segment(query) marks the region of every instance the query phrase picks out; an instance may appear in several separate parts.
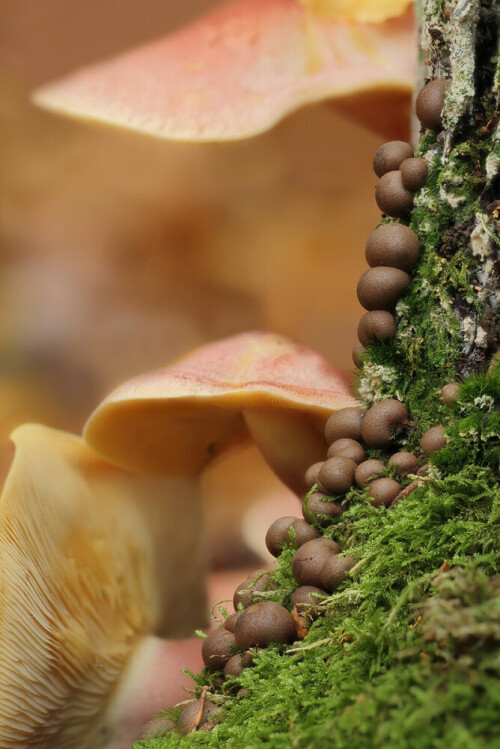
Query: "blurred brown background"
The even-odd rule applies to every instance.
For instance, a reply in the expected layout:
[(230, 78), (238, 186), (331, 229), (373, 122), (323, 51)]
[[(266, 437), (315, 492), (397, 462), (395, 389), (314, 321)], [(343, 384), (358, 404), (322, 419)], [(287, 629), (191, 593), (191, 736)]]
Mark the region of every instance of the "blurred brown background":
[[(351, 353), (361, 312), (355, 294), (356, 281), (365, 268), (364, 242), (380, 216), (373, 198), (375, 180), (370, 161), (382, 138), (342, 118), (328, 104), (312, 106), (291, 116), (270, 132), (247, 142), (213, 145), (176, 144), (63, 120), (32, 107), (29, 92), (38, 84), (181, 26), (216, 4), (207, 0), (42, 0), (2, 0), (0, 16), (0, 146), (2, 166), (0, 181), (0, 297), (2, 308), (0, 327), (0, 438), (3, 472), (9, 460), (8, 433), (15, 424), (29, 419), (79, 432), (87, 414), (115, 384), (141, 371), (157, 367), (201, 343), (252, 328), (268, 328), (290, 336), (320, 351), (341, 369), (352, 370)], [(233, 494), (221, 517), (231, 526), (236, 493), (241, 507), (257, 492), (273, 492), (286, 503), (292, 501), (251, 452), (246, 463), (236, 457)], [(205, 483), (216, 494), (227, 481), (211, 477)]]

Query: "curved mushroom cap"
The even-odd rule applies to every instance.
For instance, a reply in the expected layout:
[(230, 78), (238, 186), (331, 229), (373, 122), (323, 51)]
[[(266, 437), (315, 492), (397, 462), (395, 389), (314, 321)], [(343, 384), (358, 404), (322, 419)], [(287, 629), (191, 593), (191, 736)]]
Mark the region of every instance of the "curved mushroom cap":
[[(114, 695), (124, 687), (123, 675), (151, 632), (156, 628), (161, 615), (161, 602), (155, 570), (155, 546), (145, 520), (142, 503), (150, 483), (113, 468), (94, 455), (79, 438), (41, 426), (25, 425), (12, 433), (17, 451), (0, 500), (0, 746), (4, 749), (34, 748), (41, 749), (100, 749), (108, 744), (117, 725), (113, 707)], [(177, 531), (171, 532), (167, 545), (176, 543)]]
[(349, 393), (346, 378), (319, 354), (278, 335), (260, 332), (253, 332), (235, 336), (201, 347), (164, 369), (141, 375), (125, 383), (104, 400), (87, 422), (84, 435), (90, 446), (112, 463), (135, 471), (156, 474), (197, 474), (211, 458), (220, 454), (232, 444), (245, 441), (251, 436), (279, 477), (296, 490), (304, 491), (304, 474), (307, 466), (323, 457), (326, 450), (322, 431), (330, 412), (357, 403)]
[(310, 10), (314, 13), (329, 19), (349, 21), (374, 22), (378, 22), (398, 16), (404, 11), (408, 4), (408, 0), (298, 0), (299, 3)]
[[(92, 66), (42, 88), (35, 95), (35, 102), (44, 107), (68, 115), (126, 128), (161, 138), (190, 141), (214, 141), (244, 138), (266, 131), (289, 113), (306, 104), (325, 99), (336, 99), (372, 90), (403, 92), (409, 97), (414, 85), (416, 55), (412, 10), (398, 18), (376, 23), (355, 23), (359, 20), (353, 8), (346, 10), (344, 20), (330, 21), (315, 15), (293, 0), (237, 0), (218, 9), (185, 29), (105, 62)], [(347, 109), (354, 109), (358, 119), (370, 119), (371, 114), (349, 101)], [(378, 11), (377, 20), (398, 14)], [(407, 4), (399, 0), (397, 7), (400, 13)], [(408, 121), (408, 111), (402, 115)]]

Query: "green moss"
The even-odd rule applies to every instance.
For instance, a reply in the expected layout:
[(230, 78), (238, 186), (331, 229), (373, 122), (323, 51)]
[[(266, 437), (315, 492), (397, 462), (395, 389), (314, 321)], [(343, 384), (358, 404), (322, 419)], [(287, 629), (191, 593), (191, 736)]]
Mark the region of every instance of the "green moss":
[[(225, 717), (208, 732), (136, 742), (135, 749), (205, 746), (250, 749), (254, 747), (358, 749), (493, 749), (499, 745), (498, 716), (500, 705), (500, 588), (491, 577), (500, 571), (500, 366), (486, 374), (485, 364), (492, 354), (467, 345), (464, 318), (483, 319), (485, 295), (477, 294), (481, 259), (471, 254), (469, 238), (477, 216), (491, 199), (492, 165), (500, 154), (494, 132), (463, 121), (457, 129), (447, 158), (435, 133), (425, 133), (416, 152), (429, 158), (430, 170), (425, 187), (417, 194), (409, 225), (421, 240), (421, 258), (407, 291), (396, 310), (398, 330), (396, 341), (374, 343), (364, 355), (365, 363), (358, 380), (358, 394), (367, 406), (381, 398), (394, 397), (404, 402), (411, 414), (411, 422), (398, 447), (418, 451), (423, 431), (437, 424), (445, 425), (448, 444), (430, 458), (430, 472), (413, 492), (392, 510), (371, 507), (366, 491), (354, 487), (345, 497), (346, 512), (321, 531), (357, 560), (349, 581), (321, 603), (322, 616), (312, 623), (306, 637), (295, 645), (270, 647), (260, 652), (253, 666), (218, 688), (214, 674), (193, 675), (195, 697), (207, 683)], [(275, 588), (257, 595), (288, 605), (296, 584), (291, 573), (294, 545), (282, 552), (274, 576)], [(482, 87), (474, 109), (487, 121), (494, 109), (492, 53), (483, 49)], [(442, 403), (439, 388), (454, 379), (462, 384), (460, 395), (450, 407)], [(429, 0), (425, 12), (442, 23), (442, 0)], [(370, 450), (369, 456), (387, 459), (392, 451)], [(250, 696), (240, 699), (237, 690), (246, 688)], [(487, 1), (482, 9), (489, 13), (495, 5)], [(441, 55), (442, 35), (433, 52)], [(493, 233), (490, 241), (500, 243)]]
[[(321, 604), (325, 615), (312, 624), (306, 638), (294, 647), (278, 646), (261, 651), (254, 667), (246, 669), (240, 678), (227, 682), (219, 692), (226, 718), (209, 732), (183, 737), (175, 735), (137, 743), (136, 749), (202, 746), (255, 747), (265, 744), (275, 747), (361, 747), (445, 747), (447, 741), (462, 747), (493, 747), (498, 701), (498, 671), (500, 667), (500, 599), (487, 580), (500, 570), (500, 485), (498, 479), (499, 435), (497, 413), (490, 404), (500, 398), (500, 369), (493, 373), (470, 378), (454, 406), (450, 429), (454, 434), (473, 419), (479, 447), (472, 457), (455, 449), (462, 438), (453, 436), (450, 445), (433, 458), (436, 468), (453, 467), (452, 475), (429, 479), (393, 510), (381, 510), (370, 506), (364, 491), (352, 491), (347, 511), (324, 532), (358, 560), (351, 581)], [(273, 598), (286, 603), (296, 585), (291, 575), (292, 546), (280, 555)], [(213, 682), (213, 677), (205, 672), (197, 678), (198, 687)], [(246, 687), (251, 697), (239, 700), (236, 689)], [(452, 568), (453, 573), (438, 573), (443, 564)]]

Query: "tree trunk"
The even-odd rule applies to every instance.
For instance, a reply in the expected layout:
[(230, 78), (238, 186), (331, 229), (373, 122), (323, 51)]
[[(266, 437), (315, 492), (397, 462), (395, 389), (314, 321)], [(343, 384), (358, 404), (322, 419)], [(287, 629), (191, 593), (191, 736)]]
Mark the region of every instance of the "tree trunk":
[(435, 0), (425, 0), (422, 12), (422, 63), (425, 81), (441, 78), (449, 79), (442, 116), (444, 126), (440, 133), (421, 128), (417, 154), (429, 161), (429, 176), (425, 185), (416, 195), (409, 225), (419, 238), (421, 246), (421, 260), (413, 276), (409, 291), (396, 307), (398, 335), (394, 345), (375, 343), (368, 350), (360, 377), (359, 394), (367, 405), (386, 397), (398, 397), (418, 414), (423, 427), (431, 426), (440, 407), (439, 388), (451, 380), (461, 379), (486, 368), (498, 349), (500, 320), (499, 297), (500, 195), (499, 191), (500, 147), (499, 107), (500, 67), (498, 59), (500, 2), (496, 0), (461, 0), (454, 6)]

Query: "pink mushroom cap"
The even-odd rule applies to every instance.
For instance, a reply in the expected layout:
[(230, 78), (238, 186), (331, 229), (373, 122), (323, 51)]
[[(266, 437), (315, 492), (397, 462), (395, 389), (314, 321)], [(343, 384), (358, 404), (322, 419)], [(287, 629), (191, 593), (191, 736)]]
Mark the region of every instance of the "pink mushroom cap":
[[(356, 10), (356, 3), (344, 4), (344, 11), (333, 15), (324, 12), (326, 3), (306, 3), (314, 12), (293, 0), (237, 0), (218, 8), (186, 28), (104, 62), (87, 67), (36, 91), (35, 101), (43, 107), (68, 115), (137, 131), (161, 138), (189, 141), (213, 141), (245, 138), (267, 130), (289, 113), (306, 104), (326, 99), (339, 100), (372, 91), (404, 93), (407, 97), (400, 116), (407, 121), (409, 116), (409, 96), (414, 86), (417, 50), (412, 9), (402, 0), (395, 3), (364, 3), (364, 8)], [(346, 101), (344, 108), (361, 121), (376, 122), (380, 117), (376, 102), (370, 100), (369, 107)], [(382, 96), (379, 108), (386, 110), (386, 102)]]
[(278, 335), (252, 331), (200, 347), (166, 368), (141, 375), (123, 384), (105, 399), (87, 421), (84, 434), (87, 443), (98, 453), (115, 465), (134, 471), (155, 474), (198, 474), (209, 461), (232, 445), (244, 442), (252, 437), (271, 466), (285, 483), (299, 493), (305, 491), (304, 474), (308, 465), (324, 457), (326, 450), (323, 434), (324, 425), (332, 411), (356, 404), (348, 389), (347, 378), (319, 354)]

